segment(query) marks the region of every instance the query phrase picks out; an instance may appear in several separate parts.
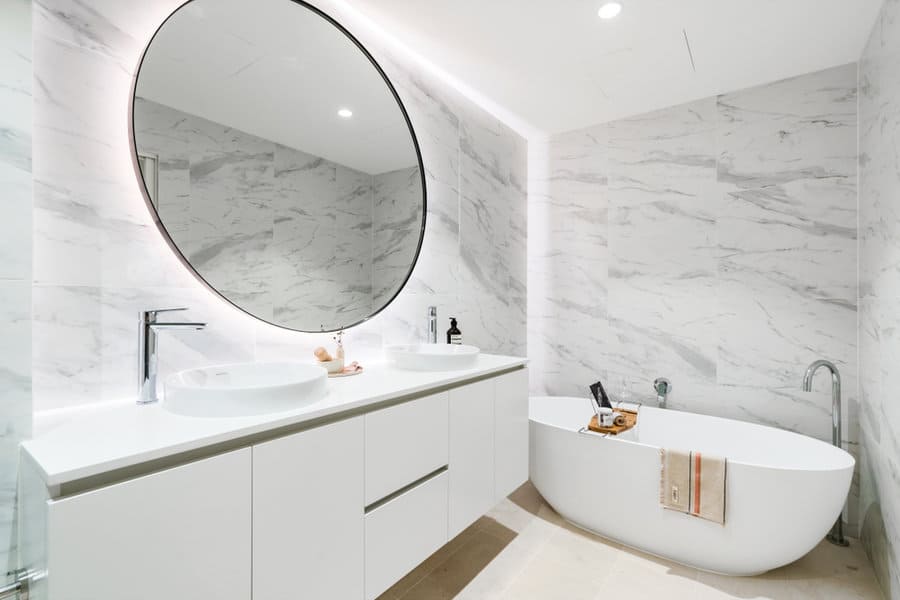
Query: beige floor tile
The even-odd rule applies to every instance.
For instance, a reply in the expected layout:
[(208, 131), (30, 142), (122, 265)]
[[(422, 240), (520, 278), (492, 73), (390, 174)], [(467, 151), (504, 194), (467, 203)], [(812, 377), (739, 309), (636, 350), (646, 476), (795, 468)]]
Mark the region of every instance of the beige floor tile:
[(592, 574), (593, 578), (604, 577), (612, 570), (618, 561), (621, 551), (621, 547), (598, 537), (574, 528), (566, 527), (560, 527), (549, 539), (537, 557), (565, 563), (585, 572)]
[(402, 600), (449, 600), (455, 597), (513, 540), (505, 541), (483, 530), (478, 530), (467, 543), (402, 596)]
[(828, 577), (873, 578), (874, 572), (861, 544), (856, 539), (850, 539), (850, 547), (839, 547), (824, 540), (811, 552), (793, 563), (775, 571), (781, 578), (803, 579)]
[(495, 600), (501, 597), (503, 593), (523, 572), (532, 560), (541, 550), (556, 530), (556, 526), (536, 517), (517, 536), (471, 583), (457, 596), (457, 600)]
[(616, 559), (612, 566), (610, 575), (603, 588), (610, 598), (626, 598), (638, 600), (664, 598), (694, 600), (700, 593), (697, 577), (699, 573), (694, 569), (629, 548), (618, 546), (615, 551)]
[[(459, 534), (425, 560), (408, 574), (381, 595), (377, 600), (396, 600), (400, 598), (447, 560), (474, 538), (482, 528), (489, 527), (503, 528), (489, 517), (483, 517), (474, 524)], [(514, 536), (513, 531), (508, 534)]]
[(530, 484), (526, 484), (488, 516), (478, 521), (430, 558), (379, 600), (603, 600), (610, 599), (643, 600), (883, 600), (871, 567), (860, 545), (853, 539), (849, 548), (840, 548), (824, 542), (806, 556), (790, 565), (756, 577), (730, 577), (706, 573), (605, 540), (566, 522), (544, 502)]
[(500, 598), (504, 600), (594, 600), (602, 590), (606, 574), (594, 574), (576, 566), (553, 560), (549, 560), (539, 554), (526, 567)]
[(795, 600), (803, 597), (797, 595), (800, 589), (771, 574), (765, 574), (753, 577), (731, 577), (699, 571), (697, 575), (698, 591), (697, 596), (698, 600), (724, 600), (728, 599), (757, 600)]

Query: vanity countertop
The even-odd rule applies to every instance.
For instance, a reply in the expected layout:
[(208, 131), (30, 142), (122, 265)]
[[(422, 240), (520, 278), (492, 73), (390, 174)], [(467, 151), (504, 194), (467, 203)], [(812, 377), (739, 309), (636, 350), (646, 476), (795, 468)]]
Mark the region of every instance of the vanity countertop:
[(73, 419), (22, 445), (23, 453), (31, 458), (48, 486), (57, 486), (179, 454), (263, 434), (267, 432), (362, 409), (368, 406), (501, 372), (526, 365), (526, 358), (481, 354), (475, 367), (457, 371), (423, 372), (400, 370), (386, 364), (369, 364), (361, 376), (329, 380), (329, 392), (322, 400), (293, 411), (237, 418), (185, 417), (167, 412), (160, 404), (144, 405), (129, 403), (96, 410)]

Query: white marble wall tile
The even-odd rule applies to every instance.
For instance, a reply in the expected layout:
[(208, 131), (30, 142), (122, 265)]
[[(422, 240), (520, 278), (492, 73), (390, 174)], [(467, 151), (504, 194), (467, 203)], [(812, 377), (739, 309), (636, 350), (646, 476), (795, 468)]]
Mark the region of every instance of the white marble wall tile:
[(517, 139), (509, 175), (511, 206), (509, 232), (506, 249), (509, 260), (509, 308), (512, 321), (510, 354), (527, 356), (527, 283), (528, 259), (527, 246), (528, 224), (527, 180), (528, 144), (524, 139)]
[(514, 342), (509, 332), (514, 317), (510, 309), (510, 272), (511, 262), (507, 248), (510, 231), (513, 192), (509, 183), (509, 167), (506, 158), (510, 156), (513, 148), (512, 140), (500, 124), (476, 113), (468, 113), (461, 122), (460, 147), (460, 282), (459, 290), (460, 306), (455, 316), (460, 319), (460, 328), (468, 341), (486, 350), (501, 353), (510, 353)]
[(607, 199), (602, 191), (608, 183), (608, 149), (609, 125), (600, 125), (589, 128), (556, 135), (550, 139), (547, 158), (553, 190), (550, 198), (573, 208), (584, 206), (590, 209), (607, 205)]
[(147, 41), (162, 21), (183, 3), (178, 0), (162, 0), (151, 3), (132, 3), (113, 0), (93, 0), (89, 2), (72, 2), (68, 0), (40, 0), (35, 2), (35, 30), (56, 38), (72, 46), (80, 47), (120, 63), (123, 69), (135, 69), (134, 58), (142, 53)]
[(36, 10), (35, 65), (53, 65), (52, 71), (35, 67), (34, 160), (35, 200), (34, 223), (34, 278), (40, 282), (76, 285), (173, 285), (184, 281), (178, 262), (165, 245), (159, 245), (159, 235), (141, 198), (137, 179), (133, 174), (128, 139), (127, 112), (130, 75), (117, 64), (94, 53), (42, 34), (39, 26), (42, 10)]
[(437, 307), (438, 321), (438, 342), (446, 341), (446, 332), (449, 328), (449, 318), (453, 316), (463, 319), (460, 325), (464, 343), (477, 345), (482, 340), (475, 328), (475, 323), (470, 324), (461, 315), (459, 302), (455, 295), (444, 296), (431, 294), (408, 293), (404, 291), (380, 313), (372, 319), (372, 324), (381, 327), (384, 345), (411, 343), (419, 343), (427, 339), (427, 309), (431, 306)]
[(900, 104), (896, 100), (900, 95), (900, 79), (893, 70), (900, 51), (893, 54), (883, 52), (874, 40), (882, 31), (884, 19), (880, 19), (874, 31), (869, 48), (860, 63), (859, 83), (860, 157), (860, 205), (859, 226), (861, 242), (859, 247), (860, 297), (896, 297), (900, 292), (900, 238), (896, 234), (900, 213), (895, 197), (897, 182), (897, 165), (900, 160), (900, 145), (891, 132), (900, 127)]
[(662, 199), (672, 202), (681, 199), (706, 198), (710, 205), (709, 185), (715, 178), (716, 157), (715, 152), (715, 135), (717, 118), (715, 97), (701, 100), (610, 123), (607, 132), (609, 185), (615, 205), (624, 207), (656, 201)]
[[(544, 389), (551, 394), (583, 394), (585, 386), (605, 374), (610, 341), (608, 318), (608, 199), (606, 163), (607, 149), (605, 127), (596, 127), (584, 132), (573, 132), (550, 138), (542, 182), (539, 161), (530, 163), (530, 186), (543, 188), (543, 193), (534, 196), (529, 188), (529, 208), (534, 226), (529, 226), (529, 276), (536, 286), (545, 290), (546, 299), (538, 315), (529, 314), (529, 318), (543, 318), (553, 325), (553, 334), (541, 334), (547, 345), (544, 355)], [(535, 352), (534, 344), (529, 344), (530, 352)]]
[(430, 78), (419, 69), (388, 53), (382, 53), (378, 58), (398, 91), (414, 126), (425, 170), (427, 198), (426, 232), (418, 262), (405, 291), (418, 294), (434, 294), (442, 296), (456, 296), (459, 284), (460, 240), (459, 159), (460, 127), (458, 114), (460, 105), (452, 98), (456, 93)]
[[(750, 416), (829, 440), (829, 403), (827, 381), (818, 381), (818, 400), (807, 394), (795, 395), (803, 368), (817, 358), (829, 358), (842, 370), (845, 405), (845, 440), (858, 441), (856, 328), (857, 324), (856, 87), (855, 64), (719, 97), (719, 176), (722, 192), (717, 221), (718, 254), (719, 351), (718, 382), (733, 391), (749, 388), (742, 410)], [(848, 516), (855, 516), (855, 501)]]
[(31, 224), (32, 196), (32, 69), (31, 0), (10, 0), (0, 4), (0, 195), (5, 210), (0, 228), (0, 367), (0, 584), (7, 581), (6, 574), (17, 568), (19, 547), (16, 520), (17, 459), (19, 442), (31, 436), (32, 426), (31, 312), (32, 240)]
[(463, 272), (461, 276), (462, 289), (472, 289), (491, 294), (502, 301), (507, 301), (509, 264), (506, 260), (505, 249), (509, 233), (510, 209), (508, 196), (509, 172), (501, 158), (509, 155), (510, 145), (502, 137), (498, 128), (474, 120), (470, 122), (462, 121), (460, 144), (460, 253)]
[(856, 139), (856, 63), (767, 85), (723, 95), (718, 100), (720, 130), (718, 141), (720, 153), (718, 168), (720, 181), (748, 189), (767, 187), (804, 179), (847, 178), (855, 175)]
[(40, 400), (40, 410), (64, 408), (91, 403), (124, 400), (134, 397), (137, 384), (138, 336), (138, 319), (140, 311), (155, 308), (183, 306), (192, 310), (178, 315), (179, 319), (203, 321), (209, 323), (204, 331), (163, 332), (160, 342), (160, 374), (163, 378), (172, 371), (215, 363), (248, 361), (254, 358), (253, 320), (198, 285), (192, 288), (107, 288), (64, 286), (36, 286), (33, 291), (34, 319), (32, 332), (34, 348), (33, 359), (35, 398)]
[(706, 99), (609, 124), (608, 159), (610, 211), (609, 311), (611, 335), (609, 370), (650, 381), (660, 375), (672, 378), (676, 372), (681, 379), (708, 385), (715, 383), (717, 354), (716, 321), (715, 198), (715, 99)]
[(628, 364), (646, 375), (686, 374), (715, 383), (717, 356), (717, 330), (716, 265), (714, 257), (715, 219), (708, 200), (687, 198), (641, 204), (633, 208), (615, 207), (610, 223), (609, 315), (613, 332), (610, 369), (616, 370)]
[(16, 566), (16, 550), (17, 546), (15, 520), (18, 444), (31, 436), (31, 284), (29, 280), (17, 281), (0, 281), (0, 339), (4, 340), (0, 348), (0, 581), (4, 581), (6, 573)]
[(24, 0), (13, 0), (4, 4), (0, 26), (0, 71), (3, 75), (0, 81), (0, 169), (0, 188), (3, 194), (4, 219), (0, 227), (0, 279), (30, 279), (31, 273), (31, 137), (31, 88), (31, 3)]
[(900, 344), (900, 313), (897, 302), (900, 292), (900, 220), (897, 197), (900, 192), (900, 147), (897, 136), (900, 119), (900, 72), (896, 69), (900, 56), (900, 1), (888, 0), (884, 4), (859, 64), (859, 191), (859, 273), (860, 283), (859, 332), (861, 467), (859, 520), (861, 524), (861, 535), (885, 594), (891, 600), (900, 599), (900, 485), (900, 409), (893, 399)]
[(782, 386), (792, 384), (807, 365), (818, 357), (828, 357), (840, 367), (855, 372), (856, 307), (838, 300), (814, 299), (795, 294), (784, 294), (783, 290), (769, 286), (764, 278), (744, 276), (739, 280), (730, 280), (728, 272), (723, 271), (718, 288), (719, 300), (722, 316), (720, 320), (719, 381), (724, 384), (741, 384), (750, 383), (762, 386)]
[(551, 200), (550, 148), (548, 140), (531, 140), (528, 145), (527, 165), (528, 177), (527, 195), (528, 211), (527, 236), (527, 277), (528, 283), (527, 306), (527, 334), (528, 356), (533, 363), (544, 367), (529, 369), (530, 390), (533, 395), (546, 395), (548, 391), (545, 371), (549, 368), (550, 348), (554, 338), (555, 312), (550, 303), (551, 277), (551, 228), (547, 226), (554, 217)]
[(760, 276), (783, 291), (809, 297), (839, 300), (851, 305), (856, 302), (857, 287), (855, 278), (847, 275), (855, 271), (857, 238), (856, 217), (856, 190), (853, 180), (814, 180), (799, 181), (764, 189), (724, 192), (718, 226), (721, 263), (729, 273), (746, 273)]

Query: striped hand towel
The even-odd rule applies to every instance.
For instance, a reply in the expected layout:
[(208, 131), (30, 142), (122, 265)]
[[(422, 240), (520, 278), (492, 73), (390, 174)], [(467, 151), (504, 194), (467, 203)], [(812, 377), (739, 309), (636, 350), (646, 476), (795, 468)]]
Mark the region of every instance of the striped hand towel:
[(660, 449), (661, 463), (660, 503), (665, 508), (682, 512), (724, 525), (727, 462), (725, 458), (696, 452)]

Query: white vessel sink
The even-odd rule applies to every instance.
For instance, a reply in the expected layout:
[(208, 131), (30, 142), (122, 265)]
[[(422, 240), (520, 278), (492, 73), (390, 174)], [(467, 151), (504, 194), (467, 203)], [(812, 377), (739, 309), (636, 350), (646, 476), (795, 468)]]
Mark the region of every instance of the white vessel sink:
[(318, 401), (326, 394), (327, 372), (322, 366), (296, 363), (246, 363), (190, 369), (174, 374), (166, 380), (163, 407), (170, 412), (181, 415), (203, 417), (237, 417), (257, 415), (293, 410)]
[(469, 368), (476, 364), (480, 351), (478, 347), (467, 345), (435, 344), (412, 344), (410, 345), (394, 345), (385, 347), (385, 354), (389, 362), (401, 369), (421, 371), (440, 371), (457, 370)]

